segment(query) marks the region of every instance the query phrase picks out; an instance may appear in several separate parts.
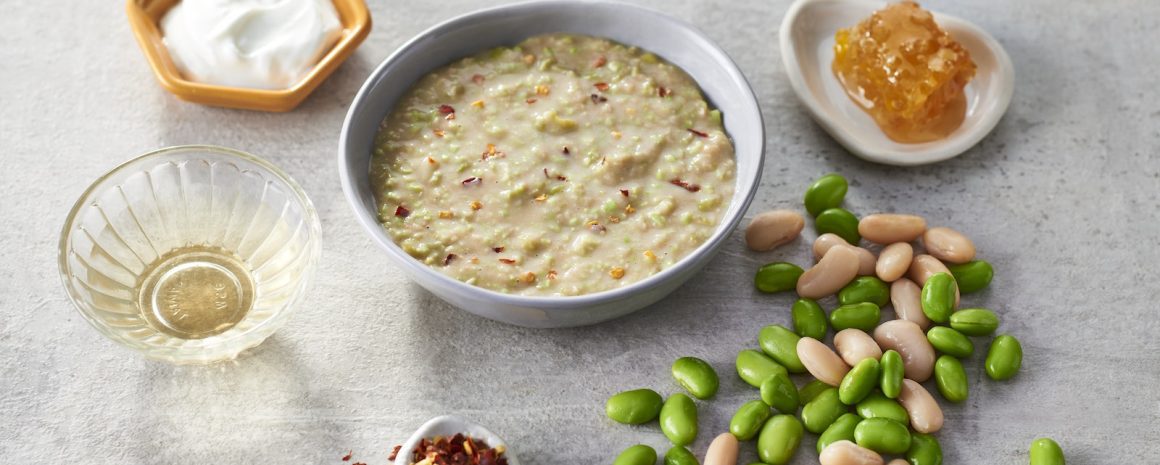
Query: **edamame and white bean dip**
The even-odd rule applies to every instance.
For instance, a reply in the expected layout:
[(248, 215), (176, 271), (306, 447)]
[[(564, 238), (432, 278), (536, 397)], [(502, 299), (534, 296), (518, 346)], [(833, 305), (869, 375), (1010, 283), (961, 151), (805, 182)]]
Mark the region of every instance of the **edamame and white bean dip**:
[(370, 177), (379, 203), (381, 222), (398, 245), (418, 260), (458, 280), (492, 290), (522, 295), (578, 295), (608, 290), (639, 281), (679, 261), (711, 236), (733, 194), (735, 171), (732, 143), (723, 130), (721, 113), (709, 107), (695, 82), (678, 68), (645, 51), (599, 38), (554, 34), (531, 38), (514, 47), (498, 48), (454, 63), (425, 76), (405, 95), (380, 127)]

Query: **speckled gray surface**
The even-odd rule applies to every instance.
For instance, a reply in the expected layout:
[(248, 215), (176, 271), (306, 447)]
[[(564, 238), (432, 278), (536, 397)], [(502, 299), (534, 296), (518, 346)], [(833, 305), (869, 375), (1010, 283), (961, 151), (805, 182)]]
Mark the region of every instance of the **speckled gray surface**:
[[(286, 115), (204, 108), (175, 100), (155, 83), (128, 29), (120, 2), (6, 2), (0, 20), (0, 91), (1, 199), (0, 240), (0, 462), (115, 464), (288, 463), (337, 464), (348, 449), (368, 464), (384, 464), (388, 450), (427, 418), (450, 411), (477, 419), (508, 439), (526, 464), (608, 463), (619, 450), (638, 441), (664, 449), (667, 443), (657, 428), (614, 425), (602, 415), (604, 398), (620, 389), (651, 387), (670, 394), (678, 389), (667, 374), (670, 361), (685, 354), (707, 358), (723, 376), (721, 394), (701, 407), (701, 435), (693, 448), (701, 453), (713, 435), (724, 430), (735, 407), (757, 395), (732, 374), (733, 355), (754, 342), (761, 325), (788, 322), (789, 296), (757, 296), (749, 283), (754, 266), (776, 259), (807, 263), (807, 236), (776, 253), (757, 255), (745, 251), (739, 234), (696, 281), (652, 308), (607, 324), (572, 330), (526, 330), (485, 321), (448, 307), (402, 277), (357, 227), (338, 187), (334, 153), (344, 109), (371, 68), (408, 38), (441, 19), (488, 4), (484, 1), (373, 2), (375, 30), (355, 55), (298, 110)], [(964, 405), (946, 406), (947, 426), (940, 434), (948, 465), (1024, 465), (1030, 440), (1043, 434), (1060, 440), (1071, 464), (1160, 464), (1160, 325), (1155, 302), (1160, 295), (1160, 93), (1159, 4), (1149, 0), (1095, 2), (1035, 0), (930, 1), (928, 6), (977, 22), (1003, 42), (1017, 66), (1017, 90), (1009, 112), (992, 135), (962, 157), (932, 167), (901, 169), (867, 164), (848, 155), (817, 127), (795, 101), (781, 68), (775, 37), (787, 0), (643, 1), (697, 24), (734, 56), (757, 90), (767, 122), (768, 146), (765, 179), (751, 213), (774, 207), (795, 208), (806, 181), (825, 172), (839, 171), (853, 179), (848, 205), (854, 212), (907, 211), (966, 231), (998, 272), (992, 288), (965, 301), (994, 308), (1003, 316), (1002, 330), (1019, 336), (1025, 348), (1024, 370), (1013, 381), (998, 383), (984, 379), (979, 354), (968, 360), (972, 397)], [(66, 301), (55, 270), (58, 233), (68, 208), (89, 182), (119, 162), (155, 147), (187, 143), (216, 143), (263, 155), (291, 172), (312, 196), (321, 215), (326, 243), (317, 280), (298, 315), (270, 341), (232, 365), (176, 367), (143, 359), (101, 338)], [(814, 463), (813, 439), (807, 439), (793, 464)]]

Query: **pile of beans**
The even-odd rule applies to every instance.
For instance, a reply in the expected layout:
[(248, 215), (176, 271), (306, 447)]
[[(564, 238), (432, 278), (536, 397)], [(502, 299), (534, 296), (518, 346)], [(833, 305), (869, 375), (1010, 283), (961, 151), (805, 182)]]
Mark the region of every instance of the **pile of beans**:
[[(741, 405), (733, 416), (728, 432), (713, 440), (705, 456), (704, 465), (735, 465), (740, 441), (755, 440), (759, 464), (782, 465), (791, 462), (806, 432), (818, 435), (816, 445), (822, 465), (885, 465), (884, 456), (898, 456), (889, 465), (942, 465), (942, 451), (935, 434), (943, 427), (944, 416), (935, 397), (921, 384), (932, 378), (940, 396), (951, 403), (963, 403), (969, 396), (969, 382), (961, 360), (975, 353), (974, 337), (992, 337), (1001, 323), (997, 315), (986, 308), (960, 308), (961, 297), (988, 287), (994, 274), (990, 264), (977, 258), (974, 243), (962, 233), (946, 227), (928, 228), (924, 217), (883, 212), (859, 218), (841, 207), (849, 185), (840, 175), (830, 174), (813, 182), (803, 200), (819, 235), (812, 248), (817, 262), (808, 269), (783, 261), (762, 266), (755, 275), (755, 288), (766, 293), (795, 291), (800, 298), (791, 306), (792, 329), (777, 325), (764, 326), (758, 334), (759, 350), (745, 349), (737, 354), (736, 371), (741, 379), (759, 390), (759, 398)], [(664, 465), (697, 465), (697, 459), (686, 447), (697, 435), (697, 409), (692, 399), (678, 392), (665, 400), (655, 391), (644, 389), (620, 393), (607, 400), (606, 415), (620, 423), (639, 424), (659, 419), (662, 432), (674, 445), (664, 456)], [(803, 230), (806, 221), (796, 211), (780, 210), (756, 215), (744, 234), (749, 248), (763, 252), (793, 241)], [(691, 395), (705, 401), (716, 393), (719, 383), (715, 370), (703, 360), (687, 357), (673, 363), (672, 375)], [(984, 367), (989, 378), (1002, 381), (1015, 376), (1022, 365), (1022, 347), (1015, 337), (1003, 334), (992, 338)], [(1064, 465), (1062, 450), (1053, 440), (1040, 438), (1030, 448), (1030, 465)], [(622, 452), (613, 465), (653, 465), (658, 458), (654, 448), (638, 444)], [(798, 389), (789, 375), (808, 374), (816, 379)], [(827, 314), (817, 300), (836, 295), (837, 306)], [(882, 322), (882, 307), (892, 305), (896, 319)], [(861, 246), (863, 239), (881, 251), (877, 255)], [(833, 329), (833, 349), (823, 342)]]

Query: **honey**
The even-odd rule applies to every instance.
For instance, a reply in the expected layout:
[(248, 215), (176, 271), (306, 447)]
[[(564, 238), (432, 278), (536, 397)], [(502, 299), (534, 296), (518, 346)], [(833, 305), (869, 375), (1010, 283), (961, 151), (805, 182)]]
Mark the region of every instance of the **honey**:
[(836, 32), (832, 70), (850, 98), (871, 116), (889, 138), (900, 143), (922, 143), (944, 138), (960, 126), (965, 116), (966, 104), (964, 88), (974, 76), (976, 67), (968, 51), (937, 25), (931, 13), (910, 0), (889, 5), (853, 27)]

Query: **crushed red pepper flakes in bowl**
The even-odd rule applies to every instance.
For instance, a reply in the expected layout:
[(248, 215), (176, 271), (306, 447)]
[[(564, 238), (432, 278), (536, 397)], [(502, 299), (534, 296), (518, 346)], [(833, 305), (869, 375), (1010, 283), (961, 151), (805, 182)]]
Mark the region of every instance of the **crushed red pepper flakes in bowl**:
[(701, 131), (691, 128), (687, 128), (687, 131), (699, 137), (704, 138), (708, 138), (709, 134), (705, 132)]
[(682, 180), (679, 177), (670, 181), (671, 184), (681, 187), (685, 189), (690, 192), (697, 192), (702, 188), (696, 184), (692, 184)]
[[(412, 465), (507, 465), (506, 449), (501, 445), (493, 448), (488, 445), (486, 441), (466, 436), (460, 433), (450, 438), (442, 437), (436, 437), (432, 439), (423, 438), (410, 453), (408, 461)], [(395, 461), (398, 456), (401, 446), (396, 446), (387, 460)]]

